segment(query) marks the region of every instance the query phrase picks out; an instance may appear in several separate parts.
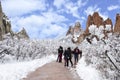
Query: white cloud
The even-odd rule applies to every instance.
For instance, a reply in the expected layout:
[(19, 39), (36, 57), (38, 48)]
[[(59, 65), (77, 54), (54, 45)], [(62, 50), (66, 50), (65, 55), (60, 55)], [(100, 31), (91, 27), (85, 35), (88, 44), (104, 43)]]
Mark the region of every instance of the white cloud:
[(101, 9), (96, 6), (89, 6), (84, 12), (88, 15), (86, 16), (91, 15), (95, 12), (99, 12), (100, 10)]
[(96, 6), (90, 6), (84, 11), (88, 17), (88, 15), (93, 15), (94, 12), (98, 12), (99, 14), (103, 19), (104, 20), (105, 20), (109, 17), (108, 16), (107, 12), (104, 12), (104, 13), (99, 10), (101, 9)]
[(84, 6), (86, 5), (87, 1), (86, 2), (82, 2), (82, 0), (78, 0), (76, 3), (70, 2), (70, 1), (65, 4), (65, 6), (67, 10), (65, 10), (69, 12), (67, 13), (71, 13), (74, 17), (79, 18), (80, 18), (79, 9)]
[(108, 18), (108, 14), (106, 13), (99, 12), (99, 15), (104, 19), (102, 20), (106, 20)]
[[(88, 0), (85, 1), (84, 0), (82, 1), (82, 0), (79, 0), (77, 1), (77, 4), (79, 6), (80, 9), (82, 7), (85, 6), (88, 3)], [(84, 1), (84, 2), (83, 2)]]
[(68, 9), (66, 10), (68, 14), (69, 13), (73, 15), (74, 17), (79, 18), (80, 18), (78, 10), (80, 8), (76, 6), (71, 2), (68, 3), (64, 6)]
[(66, 17), (58, 14), (53, 11), (49, 11), (49, 12), (42, 13), (42, 14), (45, 18), (45, 22), (50, 23), (48, 22), (55, 23), (60, 23), (68, 20)]
[(112, 5), (107, 8), (109, 11), (110, 11), (118, 9), (120, 9), (120, 6), (116, 5)]
[(70, 0), (54, 0), (54, 6), (56, 6), (60, 11), (65, 12), (68, 14), (72, 14), (73, 17), (80, 18), (79, 9), (84, 6), (86, 5), (87, 1), (83, 2), (82, 0), (79, 0), (75, 2), (73, 2)]
[(42, 11), (46, 10), (47, 4), (46, 6), (45, 0), (3, 0), (2, 3), (3, 10), (7, 15), (11, 17), (15, 16), (19, 16), (30, 13), (34, 11), (37, 11), (38, 10)]
[(54, 0), (53, 5), (57, 7), (58, 9), (63, 8), (61, 7), (65, 4), (65, 0)]
[[(23, 28), (24, 27), (31, 38), (49, 38), (53, 36), (55, 37), (56, 36), (66, 31), (66, 26), (65, 21), (69, 20), (68, 19), (62, 15), (57, 14), (52, 7), (48, 9), (46, 8), (49, 6), (49, 2), (48, 2), (45, 0), (3, 0), (2, 2), (3, 10), (5, 13), (5, 14), (9, 16), (12, 24), (12, 30), (16, 32), (17, 32)], [(36, 12), (37, 10), (37, 14)], [(61, 3), (62, 5), (62, 2)]]
[(11, 19), (12, 23), (12, 26), (13, 30), (19, 30), (23, 28), (21, 27), (24, 27), (28, 33), (31, 38), (49, 38), (53, 36), (55, 37), (56, 36), (60, 34), (66, 30), (65, 26), (66, 27), (67, 26), (63, 23), (68, 20), (68, 19), (61, 15), (59, 15), (54, 12), (46, 12), (41, 15), (43, 16), (33, 15), (26, 17), (19, 17), (13, 18)]
[[(56, 36), (56, 37), (62, 33), (66, 31), (66, 28), (56, 24), (50, 24), (48, 28), (43, 28), (45, 29), (41, 31), (40, 34), (41, 38), (50, 38), (52, 36), (50, 35), (55, 36)], [(44, 35), (45, 35), (45, 36), (44, 37)]]

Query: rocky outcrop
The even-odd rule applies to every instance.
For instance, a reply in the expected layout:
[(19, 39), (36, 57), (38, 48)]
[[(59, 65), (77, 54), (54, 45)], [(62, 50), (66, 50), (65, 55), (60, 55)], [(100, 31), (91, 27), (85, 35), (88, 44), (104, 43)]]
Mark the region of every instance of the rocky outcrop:
[(89, 15), (87, 20), (85, 33), (87, 35), (89, 35), (89, 26), (93, 24), (98, 26), (97, 27), (101, 26), (99, 25), (103, 25), (103, 18), (100, 16), (99, 16), (98, 12), (94, 12), (93, 15)]
[(74, 28), (74, 33), (77, 33), (81, 31), (81, 26), (80, 22), (76, 22)]
[(120, 35), (120, 14), (117, 14), (116, 16), (116, 20), (114, 28), (114, 33), (119, 33)]
[(81, 27), (80, 22), (76, 22), (74, 26), (75, 27), (70, 26), (67, 32), (66, 36), (70, 34), (72, 35), (77, 34), (81, 31)]
[[(104, 28), (102, 32), (104, 32), (100, 34), (104, 34), (104, 37), (102, 38), (107, 38), (108, 37), (108, 33), (113, 33), (113, 26), (112, 22), (110, 18), (108, 18), (104, 21), (102, 17), (100, 16), (98, 12), (94, 12), (93, 15), (89, 15), (87, 21), (86, 25), (86, 29), (84, 35), (87, 36), (91, 34), (89, 31), (89, 27), (92, 25), (95, 25), (97, 29), (98, 28), (103, 27)], [(97, 38), (97, 40), (98, 40), (98, 39)]]
[[(7, 16), (3, 13), (1, 4), (1, 0), (0, 2), (0, 40), (3, 40), (7, 38), (8, 37), (14, 38), (12, 37), (17, 36), (18, 40), (19, 39), (23, 38), (21, 39), (25, 38), (23, 39), (29, 39), (29, 38), (28, 34), (27, 34), (25, 29), (23, 27), (23, 30), (19, 31), (21, 32), (15, 33), (11, 30), (11, 23)], [(6, 36), (2, 36), (6, 34), (7, 34)]]
[(92, 20), (94, 21), (92, 21), (94, 25), (98, 25), (96, 26), (98, 27), (102, 25), (103, 25), (103, 18), (100, 16), (99, 16), (98, 12), (94, 12), (93, 17), (92, 15)]
[(0, 40), (2, 40), (2, 35), (9, 33), (11, 33), (11, 23), (8, 18), (3, 12), (2, 10), (1, 1), (0, 4)]
[(108, 38), (108, 33), (113, 33), (113, 26), (112, 22), (110, 18), (107, 18), (104, 22), (104, 29), (103, 31), (104, 37), (102, 38), (106, 39), (104, 38)]
[(3, 26), (2, 19), (2, 12), (1, 1), (0, 2), (0, 40), (2, 40), (2, 32), (3, 34), (2, 30), (3, 32), (2, 27)]
[(25, 29), (23, 28), (21, 31), (16, 34), (16, 35), (18, 38), (19, 39), (29, 39), (29, 37)]
[(74, 28), (71, 26), (70, 26), (67, 32), (66, 36), (70, 34), (73, 35), (74, 31)]
[(7, 16), (4, 14), (3, 15), (3, 20), (1, 21), (3, 21), (4, 33), (5, 34), (10, 33), (12, 31), (11, 28), (11, 23)]
[(86, 23), (86, 27), (85, 34), (88, 35), (89, 33), (89, 26), (93, 24), (92, 16), (90, 15), (89, 15)]
[(80, 43), (83, 39), (84, 35), (83, 37), (83, 30), (82, 30), (80, 22), (76, 22), (74, 26), (75, 27), (70, 26), (67, 32), (66, 36), (71, 35), (72, 35), (72, 39), (71, 39), (73, 43)]
[(104, 21), (104, 25), (112, 25), (111, 27), (112, 29), (113, 25), (112, 22), (110, 18), (108, 18)]

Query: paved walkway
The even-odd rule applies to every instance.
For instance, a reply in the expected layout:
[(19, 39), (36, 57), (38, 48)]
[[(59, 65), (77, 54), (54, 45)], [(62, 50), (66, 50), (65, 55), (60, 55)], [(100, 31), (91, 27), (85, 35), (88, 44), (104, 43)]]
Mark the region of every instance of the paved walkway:
[(49, 63), (39, 68), (35, 71), (31, 73), (27, 76), (27, 78), (22, 79), (24, 80), (81, 80), (78, 76), (74, 68), (69, 69), (65, 67), (64, 67), (63, 63), (62, 63), (53, 62)]

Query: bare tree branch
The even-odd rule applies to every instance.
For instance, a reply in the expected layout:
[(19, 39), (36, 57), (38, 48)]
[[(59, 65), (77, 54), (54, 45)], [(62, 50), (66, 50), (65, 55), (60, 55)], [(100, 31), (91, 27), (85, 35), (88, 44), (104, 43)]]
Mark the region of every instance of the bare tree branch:
[(108, 55), (107, 53), (108, 51), (106, 49), (105, 53), (106, 57), (108, 57), (109, 60), (118, 71), (120, 71), (118, 67), (116, 65)]

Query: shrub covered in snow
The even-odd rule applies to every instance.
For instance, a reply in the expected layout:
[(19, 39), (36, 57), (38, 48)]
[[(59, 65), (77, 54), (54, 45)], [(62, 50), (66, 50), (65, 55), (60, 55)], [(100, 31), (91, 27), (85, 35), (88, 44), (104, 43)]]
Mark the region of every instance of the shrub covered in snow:
[[(92, 44), (89, 44), (85, 39), (79, 47), (83, 50), (83, 57), (85, 57), (85, 61), (87, 66), (89, 66), (89, 65), (98, 70), (98, 72), (99, 70), (103, 79), (104, 80), (120, 80), (120, 37), (116, 36), (118, 35), (114, 35), (105, 40), (101, 40), (96, 43), (97, 42), (92, 41)], [(79, 63), (78, 66), (80, 65)], [(97, 79), (100, 80), (102, 79)]]
[(69, 43), (63, 42), (64, 41), (54, 40), (26, 40), (22, 39), (20, 40), (16, 39), (12, 39), (8, 38), (10, 39), (6, 39), (0, 42), (0, 62), (4, 63), (3, 62), (17, 61), (15, 60), (19, 61), (28, 60), (37, 59), (47, 55), (53, 54), (57, 54), (57, 50), (60, 45), (64, 47), (70, 46)]

